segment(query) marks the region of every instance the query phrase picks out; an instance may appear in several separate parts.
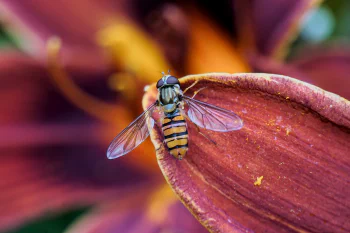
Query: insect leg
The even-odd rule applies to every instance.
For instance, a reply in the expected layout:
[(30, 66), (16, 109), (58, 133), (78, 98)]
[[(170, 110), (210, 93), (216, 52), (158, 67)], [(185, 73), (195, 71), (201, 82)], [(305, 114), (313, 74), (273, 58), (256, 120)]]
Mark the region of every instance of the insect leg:
[[(182, 94), (185, 94), (188, 90), (196, 85), (199, 81), (198, 79), (197, 81), (196, 81), (184, 90)], [(192, 97), (190, 98), (194, 98), (198, 93), (204, 89), (208, 88), (207, 87), (203, 87), (199, 89), (200, 90), (195, 91)]]
[(199, 89), (200, 90), (195, 91), (193, 96), (191, 98), (193, 99), (198, 93), (204, 89), (208, 88), (207, 87), (203, 87)]
[(217, 145), (216, 142), (211, 139), (203, 133), (201, 132), (199, 126), (198, 126), (195, 124), (194, 124), (196, 128), (197, 132), (207, 139), (209, 141), (215, 145), (216, 146)]
[(196, 81), (184, 90), (183, 93), (184, 94), (191, 88), (196, 85), (199, 81), (198, 79), (197, 81)]

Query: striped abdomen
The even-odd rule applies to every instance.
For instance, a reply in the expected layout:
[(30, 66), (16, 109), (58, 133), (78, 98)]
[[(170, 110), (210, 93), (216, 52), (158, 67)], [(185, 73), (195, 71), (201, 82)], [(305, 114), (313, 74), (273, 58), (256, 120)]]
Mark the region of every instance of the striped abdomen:
[(164, 141), (170, 153), (176, 158), (181, 159), (185, 156), (188, 149), (188, 135), (186, 122), (184, 117), (178, 112), (170, 116), (165, 117), (163, 120), (162, 124), (162, 128), (164, 136)]

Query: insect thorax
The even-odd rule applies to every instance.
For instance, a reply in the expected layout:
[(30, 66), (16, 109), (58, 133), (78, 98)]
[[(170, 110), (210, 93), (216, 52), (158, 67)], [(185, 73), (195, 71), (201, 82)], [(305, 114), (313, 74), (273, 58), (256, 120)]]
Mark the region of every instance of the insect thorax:
[(179, 94), (181, 94), (181, 90), (179, 86), (177, 85), (168, 85), (170, 86), (165, 86), (161, 88), (159, 88), (159, 93), (158, 100), (161, 106), (162, 106), (165, 113), (170, 113), (174, 112), (177, 108), (179, 104), (180, 101)]

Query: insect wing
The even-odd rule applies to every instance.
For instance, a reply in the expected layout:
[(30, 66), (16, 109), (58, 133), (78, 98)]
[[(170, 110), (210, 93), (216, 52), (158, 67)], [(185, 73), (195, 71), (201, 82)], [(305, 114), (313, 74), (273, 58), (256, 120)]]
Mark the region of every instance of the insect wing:
[(188, 109), (187, 114), (191, 121), (200, 127), (211, 130), (215, 131), (224, 132), (242, 129), (243, 125), (243, 121), (238, 115), (231, 111), (200, 101), (194, 99), (183, 95), (184, 102), (188, 105)]
[(117, 158), (126, 154), (135, 148), (143, 142), (149, 135), (149, 130), (147, 125), (147, 121), (150, 120), (151, 127), (152, 129), (154, 125), (154, 121), (151, 117), (153, 110), (157, 103), (154, 103), (128, 126), (120, 133), (115, 137), (109, 146), (107, 152), (107, 158), (112, 159)]

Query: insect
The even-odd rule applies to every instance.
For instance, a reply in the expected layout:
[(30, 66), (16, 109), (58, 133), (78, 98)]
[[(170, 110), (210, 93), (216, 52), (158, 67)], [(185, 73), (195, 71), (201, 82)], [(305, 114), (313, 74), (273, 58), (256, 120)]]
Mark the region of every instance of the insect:
[(194, 123), (199, 133), (206, 136), (200, 132), (200, 128), (221, 132), (225, 132), (242, 129), (243, 123), (240, 117), (233, 112), (204, 102), (195, 99), (184, 95), (187, 90), (195, 85), (196, 82), (182, 92), (179, 81), (176, 77), (162, 73), (163, 77), (157, 82), (158, 96), (157, 100), (128, 126), (112, 140), (107, 151), (107, 158), (112, 159), (117, 158), (126, 154), (135, 148), (145, 140), (149, 135), (149, 130), (147, 124), (148, 120), (150, 124), (150, 128), (153, 128), (155, 122), (151, 115), (156, 108), (163, 116), (161, 120), (165, 146), (174, 157), (181, 160), (186, 154), (188, 150), (188, 141), (189, 139), (186, 118)]

